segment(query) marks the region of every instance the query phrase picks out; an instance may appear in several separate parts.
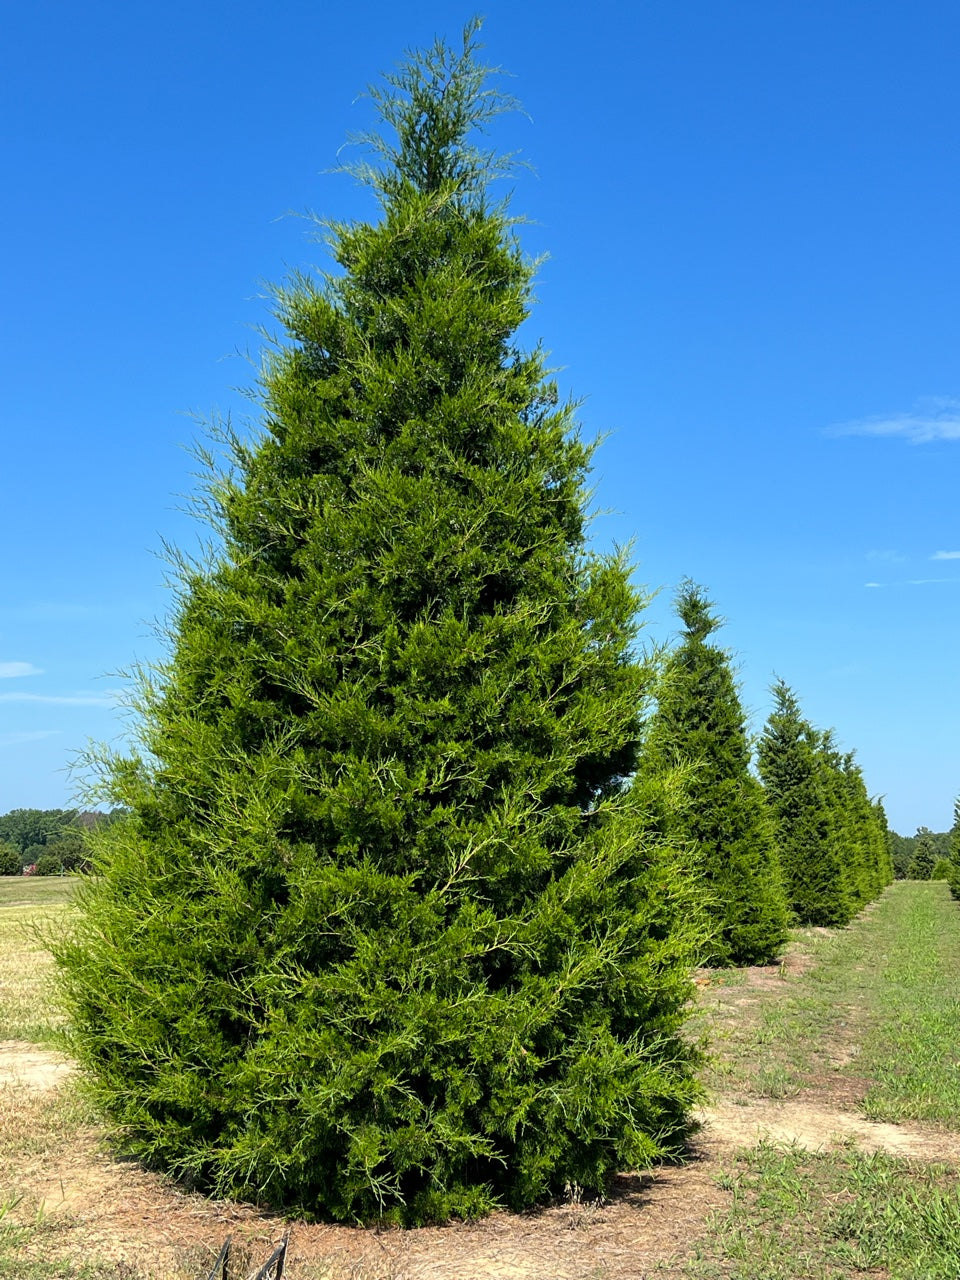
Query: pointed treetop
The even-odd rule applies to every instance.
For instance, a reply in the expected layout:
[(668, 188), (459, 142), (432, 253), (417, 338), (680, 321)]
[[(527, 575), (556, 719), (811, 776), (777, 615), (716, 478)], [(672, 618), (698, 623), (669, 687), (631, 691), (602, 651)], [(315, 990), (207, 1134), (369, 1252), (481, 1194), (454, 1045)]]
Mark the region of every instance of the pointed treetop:
[(677, 596), (676, 611), (684, 625), (688, 638), (701, 642), (722, 625), (722, 620), (712, 612), (714, 605), (708, 598), (704, 588), (686, 578), (681, 584)]
[(351, 135), (350, 141), (370, 148), (382, 163), (380, 167), (361, 162), (344, 168), (375, 188), (386, 201), (407, 187), (428, 195), (448, 192), (469, 203), (481, 203), (487, 182), (513, 171), (513, 157), (477, 148), (470, 135), (484, 132), (495, 116), (518, 108), (517, 101), (489, 84), (489, 77), (501, 72), (478, 61), (480, 18), (475, 17), (465, 26), (459, 51), (438, 38), (428, 49), (409, 52), (396, 71), (383, 75), (384, 84), (367, 88), (382, 120), (393, 131), (393, 139), (375, 131)]
[(801, 711), (799, 702), (795, 694), (782, 678), (777, 677), (770, 688), (775, 700), (775, 715), (801, 719)]

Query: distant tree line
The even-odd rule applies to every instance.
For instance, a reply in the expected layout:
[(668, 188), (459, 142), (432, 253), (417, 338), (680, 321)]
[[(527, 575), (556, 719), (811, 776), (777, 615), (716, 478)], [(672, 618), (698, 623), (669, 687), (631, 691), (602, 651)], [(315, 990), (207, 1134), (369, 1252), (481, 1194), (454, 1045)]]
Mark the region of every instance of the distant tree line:
[(893, 831), (889, 831), (888, 838), (891, 859), (896, 879), (946, 879), (946, 868), (953, 858), (953, 830), (937, 833), (925, 826), (919, 826), (914, 836), (903, 836)]
[(87, 869), (88, 859), (86, 836), (91, 830), (117, 820), (120, 811), (108, 812), (71, 809), (47, 809), (19, 808), (0, 815), (0, 876), (21, 875), (25, 867), (34, 867), (37, 875), (55, 875), (76, 873)]

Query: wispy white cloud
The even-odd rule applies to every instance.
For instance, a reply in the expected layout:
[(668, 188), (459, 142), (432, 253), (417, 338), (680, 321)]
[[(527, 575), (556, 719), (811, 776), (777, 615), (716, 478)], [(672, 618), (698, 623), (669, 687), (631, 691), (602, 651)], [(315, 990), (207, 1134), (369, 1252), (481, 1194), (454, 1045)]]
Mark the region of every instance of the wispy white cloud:
[(883, 583), (874, 581), (867, 582), (862, 585), (867, 588), (875, 588), (943, 584), (960, 585), (960, 576), (949, 578), (926, 578), (907, 580), (902, 580)]
[(118, 704), (120, 695), (117, 691), (108, 691), (104, 693), (91, 693), (83, 692), (60, 695), (51, 695), (28, 693), (0, 693), (0, 703), (29, 703), (59, 706), (114, 706)]
[(41, 670), (29, 662), (15, 661), (0, 661), (0, 679), (43, 674)]
[(937, 561), (952, 560), (960, 560), (960, 551), (945, 551), (941, 550), (934, 553), (929, 559)]
[(896, 414), (882, 415), (836, 424), (826, 429), (828, 435), (835, 436), (860, 435), (901, 438), (915, 444), (943, 441), (960, 440), (960, 399), (952, 397), (930, 397), (919, 400), (912, 411)]
[(62, 730), (51, 730), (17, 731), (0, 734), (0, 748), (15, 746), (48, 738), (60, 734)]

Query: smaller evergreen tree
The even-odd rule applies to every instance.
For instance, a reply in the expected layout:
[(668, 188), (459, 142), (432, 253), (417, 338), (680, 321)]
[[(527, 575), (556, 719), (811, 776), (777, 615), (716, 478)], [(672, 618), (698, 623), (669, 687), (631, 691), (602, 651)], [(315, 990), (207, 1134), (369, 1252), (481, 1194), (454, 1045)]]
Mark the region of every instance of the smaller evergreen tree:
[(916, 880), (929, 880), (937, 859), (937, 853), (932, 831), (924, 826), (920, 826), (917, 831), (915, 839), (913, 853), (908, 872), (908, 878)]
[(891, 848), (889, 827), (884, 807), (881, 798), (877, 797), (872, 802), (872, 806), (874, 818), (874, 840), (881, 891), (894, 881), (894, 865)]
[(868, 793), (863, 775), (853, 752), (847, 752), (841, 759), (841, 772), (844, 790), (849, 835), (848, 864), (848, 880), (855, 905), (857, 910), (877, 897), (886, 883), (886, 844), (883, 831), (877, 827), (877, 815)]
[(772, 822), (760, 784), (750, 771), (750, 750), (743, 711), (727, 652), (710, 641), (720, 624), (702, 588), (686, 581), (678, 593), (676, 609), (684, 627), (679, 645), (667, 661), (646, 745), (642, 771), (662, 775), (688, 764), (684, 799), (666, 818), (674, 837), (686, 842), (710, 897), (709, 910), (713, 932), (709, 959), (715, 964), (754, 964), (770, 962), (784, 944), (789, 914), (774, 843)]
[(891, 830), (888, 835), (888, 853), (893, 871), (894, 878), (898, 880), (906, 879), (913, 851), (914, 836), (903, 836)]
[(845, 923), (852, 915), (852, 905), (832, 829), (823, 775), (815, 750), (816, 732), (803, 716), (797, 698), (783, 680), (777, 680), (772, 689), (776, 701), (758, 746), (758, 768), (775, 821), (777, 847), (791, 909), (801, 923), (830, 927)]
[(960, 796), (955, 800), (954, 811), (954, 822), (950, 834), (950, 870), (947, 876), (947, 881), (954, 898), (960, 899)]

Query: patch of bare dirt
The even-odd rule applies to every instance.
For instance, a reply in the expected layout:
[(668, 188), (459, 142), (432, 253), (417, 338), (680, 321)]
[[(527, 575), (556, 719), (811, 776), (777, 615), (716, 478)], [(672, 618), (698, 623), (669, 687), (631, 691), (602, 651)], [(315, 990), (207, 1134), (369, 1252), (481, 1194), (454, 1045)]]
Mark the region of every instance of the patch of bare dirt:
[(27, 1042), (19, 1041), (0, 1041), (0, 1086), (9, 1084), (20, 1085), (34, 1090), (45, 1091), (55, 1089), (74, 1070), (70, 1060), (63, 1055), (41, 1049)]
[(295, 1277), (298, 1266), (326, 1264), (332, 1276), (412, 1280), (578, 1280), (591, 1276), (610, 1280), (638, 1280), (655, 1269), (664, 1278), (686, 1256), (690, 1242), (702, 1233), (708, 1212), (725, 1204), (725, 1195), (715, 1186), (711, 1164), (695, 1154), (690, 1164), (619, 1178), (609, 1201), (601, 1204), (570, 1203), (523, 1215), (498, 1213), (478, 1222), (402, 1231), (285, 1222), (253, 1207), (209, 1200), (181, 1192), (158, 1176), (103, 1154), (91, 1129), (32, 1169), (30, 1193), (56, 1237), (59, 1253), (126, 1263), (146, 1275), (187, 1274), (185, 1259), (193, 1259), (195, 1275), (208, 1265), (228, 1234), (262, 1260), (286, 1229), (291, 1226), (290, 1274)]
[(881, 1150), (900, 1157), (928, 1161), (960, 1162), (960, 1135), (924, 1126), (909, 1126), (875, 1122), (835, 1108), (803, 1101), (790, 1100), (773, 1102), (753, 1101), (740, 1105), (725, 1101), (704, 1110), (700, 1116), (702, 1125), (701, 1138), (707, 1152), (753, 1147), (763, 1140), (775, 1143), (795, 1144), (811, 1151), (825, 1150), (838, 1145), (852, 1144), (868, 1152)]

